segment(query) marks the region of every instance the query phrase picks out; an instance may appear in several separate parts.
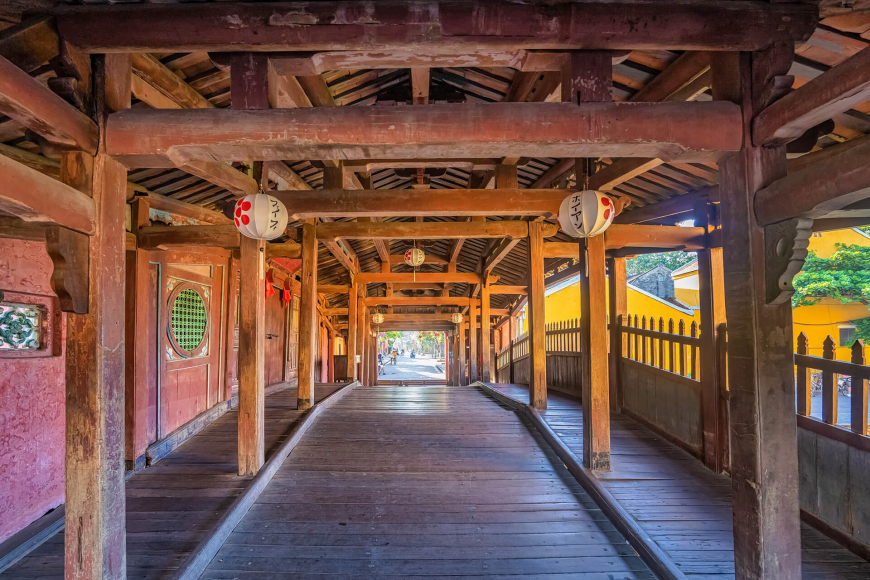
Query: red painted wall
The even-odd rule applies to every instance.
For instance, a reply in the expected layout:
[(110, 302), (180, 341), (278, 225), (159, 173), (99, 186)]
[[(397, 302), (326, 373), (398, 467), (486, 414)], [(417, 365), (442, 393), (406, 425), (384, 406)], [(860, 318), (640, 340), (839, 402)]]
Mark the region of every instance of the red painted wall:
[[(64, 494), (64, 438), (65, 432), (63, 335), (66, 316), (57, 313), (54, 335), (57, 355), (52, 356), (52, 348), (38, 357), (12, 358), (0, 352), (0, 475), (0, 542), (34, 521), (51, 509), (63, 504)], [(7, 301), (26, 302), (30, 300), (57, 303), (49, 282), (53, 267), (42, 242), (0, 239), (0, 289), (7, 293)]]

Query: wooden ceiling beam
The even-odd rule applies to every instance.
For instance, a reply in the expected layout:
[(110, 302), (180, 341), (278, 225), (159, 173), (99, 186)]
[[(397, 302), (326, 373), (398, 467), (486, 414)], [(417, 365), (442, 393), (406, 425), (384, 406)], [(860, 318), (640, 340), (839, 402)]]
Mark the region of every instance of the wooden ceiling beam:
[(241, 235), (238, 229), (233, 225), (204, 225), (182, 226), (148, 226), (139, 228), (137, 235), (138, 247), (145, 250), (168, 249), (181, 246), (197, 246), (231, 248), (239, 248)]
[(311, 186), (299, 175), (282, 161), (278, 160), (274, 161), (269, 161), (264, 163), (264, 171), (267, 171), (269, 176), (279, 185), (279, 190), (288, 190), (292, 191), (311, 190)]
[[(473, 50), (512, 47), (552, 50), (647, 49), (755, 51), (768, 47), (772, 41), (786, 37), (801, 41), (809, 37), (815, 27), (818, 12), (815, 6), (769, 4), (764, 2), (740, 2), (689, 0), (675, 4), (643, 3), (621, 0), (604, 3), (588, 0), (567, 3), (537, 2), (509, 3), (496, 6), (481, 0), (460, 3), (434, 0), (380, 2), (356, 1), (261, 3), (206, 6), (186, 4), (62, 7), (54, 9), (61, 37), (91, 53), (117, 52), (268, 51), (399, 50), (406, 51), (448, 49), (461, 54)], [(335, 17), (339, 14), (360, 15), (356, 21)], [(492, 22), (517, 24), (496, 26)]]
[(860, 144), (844, 150), (840, 153), (823, 159), (798, 171), (792, 172), (757, 192), (754, 198), (755, 215), (760, 225), (768, 225), (797, 217), (819, 218), (828, 215), (832, 217), (849, 217), (838, 212), (851, 204), (870, 197), (870, 141), (864, 139)]
[[(481, 273), (483, 278), (487, 278), (494, 269), (514, 248), (520, 240), (515, 238), (505, 238), (497, 243), (488, 254), (483, 259)], [(492, 190), (495, 191), (504, 191), (502, 190)]]
[(639, 224), (694, 211), (695, 206), (698, 201), (706, 199), (717, 198), (719, 194), (711, 192), (719, 186), (711, 188), (704, 188), (687, 194), (674, 196), (670, 199), (644, 206), (640, 208), (622, 212), (614, 218), (613, 224)]
[(589, 189), (603, 191), (610, 191), (615, 187), (624, 182), (643, 174), (652, 169), (661, 165), (664, 161), (657, 158), (653, 159), (637, 158), (620, 158), (609, 165), (592, 174), (589, 178)]
[(258, 193), (259, 185), (252, 177), (225, 163), (196, 160), (192, 160), (177, 165), (180, 169), (225, 189), (231, 192), (235, 198)]
[(213, 108), (213, 104), (209, 101), (150, 53), (134, 52), (132, 56), (132, 63), (134, 75), (140, 78), (146, 83), (156, 88), (167, 98), (176, 104), (178, 108), (196, 109), (201, 108)]
[(553, 183), (560, 180), (566, 173), (573, 173), (575, 166), (575, 158), (566, 158), (558, 161), (554, 166), (549, 169), (536, 181), (530, 187), (530, 189), (544, 188), (549, 187)]
[(0, 57), (0, 113), (9, 117), (38, 134), (57, 147), (70, 150), (82, 150), (94, 155), (97, 150), (99, 135), (98, 127), (91, 119), (5, 58)]
[(783, 145), (801, 136), (809, 129), (839, 114), (846, 112), (854, 106), (870, 99), (870, 46), (859, 52), (771, 104), (757, 115), (752, 121), (752, 141), (755, 146)]
[(497, 158), (452, 158), (450, 159), (362, 159), (345, 161), (345, 168), (350, 171), (357, 172), (369, 172), (386, 169), (433, 168), (458, 168), (469, 172), (477, 170), (493, 170), (501, 161)]
[(357, 276), (357, 281), (364, 284), (375, 283), (399, 282), (408, 283), (416, 282), (425, 283), (463, 283), (470, 284), (479, 283), (481, 278), (478, 274), (472, 273), (435, 273), (427, 272), (405, 273), (382, 273), (360, 272)]
[(471, 299), (467, 297), (430, 297), (426, 296), (418, 297), (404, 297), (395, 296), (391, 297), (369, 297), (365, 298), (365, 302), (366, 306), (390, 305), (403, 306), (467, 306)]
[(513, 188), (509, 189), (480, 189), (474, 190), (454, 189), (378, 190), (339, 190), (327, 189), (304, 192), (293, 192), (271, 191), (272, 195), (284, 203), (292, 220), (327, 216), (335, 218), (344, 217), (402, 217), (411, 215), (418, 216), (536, 216), (551, 217), (558, 214), (560, 205), (569, 192), (563, 189), (549, 189), (537, 190)]
[(604, 233), (606, 249), (610, 250), (628, 247), (670, 247), (693, 251), (706, 248), (704, 228), (692, 227), (664, 226), (631, 225), (612, 224)]
[[(317, 225), (316, 233), (319, 240), (330, 240), (339, 238), (354, 239), (446, 239), (469, 238), (501, 238), (506, 237), (523, 238), (528, 236), (528, 221), (494, 221), (492, 222), (393, 222), (383, 223), (337, 222)], [(557, 233), (559, 227), (555, 224), (544, 224), (544, 237), (550, 237)]]
[(207, 209), (201, 206), (181, 201), (149, 191), (143, 188), (136, 188), (136, 196), (146, 196), (150, 206), (153, 209), (173, 214), (199, 222), (213, 224), (232, 224), (232, 221), (221, 213)]
[(504, 295), (527, 295), (527, 286), (515, 286), (494, 284), (490, 286), (490, 294), (493, 295), (497, 294)]
[(731, 102), (627, 103), (542, 103), (448, 104), (419, 107), (349, 107), (294, 109), (242, 110), (219, 109), (183, 110), (129, 109), (109, 116), (107, 131), (107, 151), (130, 167), (165, 166), (170, 156), (178, 160), (268, 161), (297, 158), (331, 159), (378, 156), (420, 158), (456, 158), (457, 152), (474, 157), (516, 155), (555, 157), (616, 157), (679, 158), (684, 161), (716, 161), (723, 152), (738, 150), (741, 144), (740, 108)]
[(684, 53), (630, 98), (631, 102), (656, 102), (672, 100), (686, 87), (702, 76), (710, 69), (710, 53), (706, 52), (689, 51)]
[(543, 256), (545, 259), (554, 258), (571, 258), (579, 260), (579, 242), (550, 242), (543, 244)]
[(350, 292), (351, 288), (349, 285), (339, 285), (317, 284), (317, 293), (321, 294), (346, 294)]
[(29, 222), (41, 222), (59, 225), (87, 235), (95, 234), (95, 205), (93, 199), (74, 188), (9, 158), (0, 155), (0, 211), (11, 214)]

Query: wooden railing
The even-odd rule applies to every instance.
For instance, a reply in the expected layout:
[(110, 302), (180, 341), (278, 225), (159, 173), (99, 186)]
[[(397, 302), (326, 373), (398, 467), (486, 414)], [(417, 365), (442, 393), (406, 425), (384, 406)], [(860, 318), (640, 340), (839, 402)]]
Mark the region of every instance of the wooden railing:
[[(575, 319), (550, 323), (546, 325), (547, 378), (548, 387), (574, 394), (580, 394), (580, 354), (581, 350), (580, 327), (580, 319)], [(528, 334), (524, 333), (498, 352), (496, 378), (499, 383), (528, 383), (529, 371), (529, 352), (530, 342)]]
[(821, 379), (821, 421), (832, 426), (838, 426), (839, 376), (850, 376), (851, 390), (849, 428), (854, 432), (864, 436), (868, 435), (868, 380), (870, 380), (870, 367), (865, 365), (864, 345), (861, 340), (856, 340), (851, 349), (851, 362), (836, 361), (836, 350), (834, 340), (829, 335), (823, 343), (823, 357), (810, 356), (807, 336), (803, 332), (797, 338), (797, 351), (795, 355), (797, 398), (797, 414), (809, 418), (812, 414), (813, 370), (820, 371)]
[(697, 381), (699, 380), (699, 352), (700, 342), (698, 325), (693, 320), (687, 336), (684, 320), (680, 320), (676, 326), (676, 334), (674, 320), (670, 319), (666, 324), (664, 318), (659, 318), (657, 322), (655, 318), (629, 314), (617, 321), (623, 336), (623, 349), (622, 358), (667, 371)]

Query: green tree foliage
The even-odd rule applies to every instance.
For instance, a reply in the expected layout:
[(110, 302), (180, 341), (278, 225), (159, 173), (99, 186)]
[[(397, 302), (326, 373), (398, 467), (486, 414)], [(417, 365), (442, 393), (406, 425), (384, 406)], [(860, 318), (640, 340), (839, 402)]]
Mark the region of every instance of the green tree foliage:
[(693, 252), (665, 252), (663, 253), (644, 254), (626, 261), (626, 270), (629, 277), (644, 273), (662, 264), (673, 271), (693, 261), (698, 256)]
[[(857, 245), (837, 244), (835, 252), (828, 258), (818, 257), (814, 252), (810, 252), (802, 270), (794, 279), (795, 293), (792, 299), (793, 307), (815, 305), (823, 298), (837, 299), (844, 304), (856, 302), (870, 308), (870, 247)], [(870, 337), (870, 318), (855, 320), (857, 338), (867, 341)]]

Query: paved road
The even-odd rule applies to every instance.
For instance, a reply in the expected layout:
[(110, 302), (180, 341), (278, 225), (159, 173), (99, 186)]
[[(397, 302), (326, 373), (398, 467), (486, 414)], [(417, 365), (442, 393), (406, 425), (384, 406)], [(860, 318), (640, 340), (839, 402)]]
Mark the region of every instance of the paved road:
[(395, 366), (388, 364), (385, 367), (385, 374), (380, 374), (379, 379), (384, 380), (405, 380), (409, 381), (430, 380), (442, 380), (446, 378), (441, 364), (441, 371), (436, 367), (437, 361), (429, 356), (422, 355), (416, 358), (411, 358), (407, 355), (397, 357), (397, 361)]

